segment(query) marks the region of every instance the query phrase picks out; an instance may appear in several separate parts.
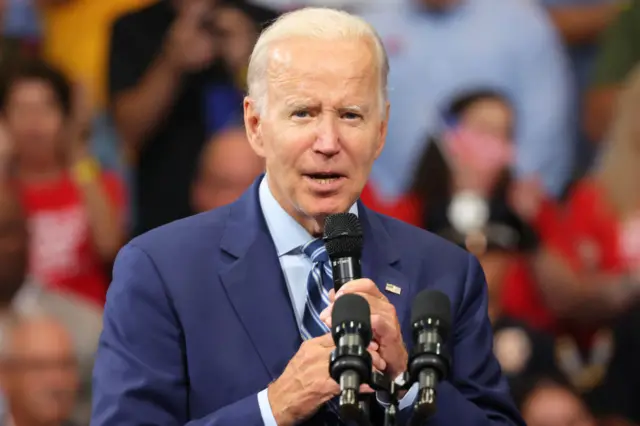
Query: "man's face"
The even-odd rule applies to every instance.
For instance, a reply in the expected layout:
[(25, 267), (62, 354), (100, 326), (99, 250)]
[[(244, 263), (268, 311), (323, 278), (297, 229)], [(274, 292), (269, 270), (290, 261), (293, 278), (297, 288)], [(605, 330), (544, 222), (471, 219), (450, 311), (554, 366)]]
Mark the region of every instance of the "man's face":
[(248, 143), (244, 129), (225, 132), (211, 140), (202, 154), (200, 169), (193, 188), (192, 199), (194, 209), (199, 212), (207, 211), (233, 202), (243, 193), (264, 170), (264, 160), (257, 156)]
[(19, 326), (11, 340), (9, 352), (2, 361), (2, 385), (9, 400), (12, 411), (18, 411), (20, 416), (32, 420), (34, 424), (58, 424), (68, 418), (72, 411), (76, 400), (79, 383), (76, 360), (71, 340), (67, 332), (57, 324), (47, 324), (45, 319)]
[(273, 45), (270, 54), (266, 99), (263, 114), (258, 116), (253, 100), (245, 99), (245, 122), (251, 143), (256, 152), (266, 159), (266, 170), (271, 191), (286, 211), (301, 222), (311, 220), (314, 233), (327, 215), (347, 211), (359, 196), (367, 180), (373, 163), (382, 150), (386, 134), (388, 117), (388, 105), (381, 104), (379, 93), (380, 78), (376, 56), (370, 44), (362, 40), (329, 41), (306, 39), (289, 40)]
[(25, 80), (16, 83), (10, 90), (5, 111), (5, 116), (7, 129), (14, 142), (18, 157), (37, 162), (49, 162), (59, 154), (62, 135), (64, 128), (64, 116), (63, 111), (56, 98), (55, 92), (46, 82), (37, 80)]
[(527, 424), (533, 426), (595, 426), (596, 423), (592, 416), (584, 405), (579, 399), (563, 388), (556, 386), (550, 386), (534, 390), (532, 394), (525, 403), (522, 410), (522, 414)]

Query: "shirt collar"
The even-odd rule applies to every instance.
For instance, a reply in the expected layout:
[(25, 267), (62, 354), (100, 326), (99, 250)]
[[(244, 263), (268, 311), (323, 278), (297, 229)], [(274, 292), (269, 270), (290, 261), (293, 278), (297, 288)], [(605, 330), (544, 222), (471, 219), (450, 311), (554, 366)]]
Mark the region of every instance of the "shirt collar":
[[(275, 199), (268, 185), (266, 174), (262, 180), (259, 187), (259, 199), (262, 211), (268, 228), (276, 248), (279, 257), (290, 253), (312, 240), (314, 237), (289, 215)], [(357, 203), (354, 203), (348, 212), (358, 215)]]

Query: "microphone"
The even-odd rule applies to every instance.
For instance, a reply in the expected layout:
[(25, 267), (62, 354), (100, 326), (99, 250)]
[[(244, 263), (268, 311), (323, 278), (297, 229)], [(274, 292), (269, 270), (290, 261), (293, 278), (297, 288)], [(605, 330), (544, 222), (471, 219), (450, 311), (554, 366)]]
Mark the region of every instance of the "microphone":
[(331, 261), (335, 291), (337, 292), (341, 286), (348, 282), (362, 277), (360, 261), (363, 245), (363, 237), (361, 225), (357, 216), (352, 213), (341, 213), (328, 216), (325, 222), (323, 238), (328, 255)]
[(446, 378), (449, 372), (451, 362), (448, 354), (444, 346), (449, 336), (451, 325), (451, 307), (449, 297), (438, 290), (422, 290), (413, 301), (411, 320), (414, 344), (409, 360), (408, 371), (411, 383), (419, 383), (418, 397), (414, 406), (414, 420), (419, 424), (434, 414), (436, 409), (436, 393), (435, 389), (438, 382)]
[(329, 371), (331, 376), (340, 386), (340, 394), (339, 403), (341, 414), (345, 419), (358, 419), (361, 415), (359, 401), (359, 389), (361, 384), (369, 383), (372, 369), (372, 361), (371, 356), (367, 350), (372, 338), (372, 333), (370, 321), (370, 308), (368, 303), (363, 297), (353, 294), (348, 294), (338, 298), (335, 302), (332, 313), (332, 336), (336, 346), (330, 357)]

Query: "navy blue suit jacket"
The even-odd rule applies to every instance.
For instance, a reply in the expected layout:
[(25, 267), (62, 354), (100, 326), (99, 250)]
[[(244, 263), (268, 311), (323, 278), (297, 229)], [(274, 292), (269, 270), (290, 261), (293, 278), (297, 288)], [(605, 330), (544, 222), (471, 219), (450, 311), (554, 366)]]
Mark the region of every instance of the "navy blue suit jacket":
[[(160, 227), (132, 240), (118, 254), (104, 312), (104, 330), (101, 337), (94, 372), (92, 426), (186, 425), (195, 426), (257, 426), (263, 424), (256, 395), (280, 375), (301, 344), (301, 338), (277, 254), (260, 208), (257, 182), (236, 203)], [(452, 302), (453, 330), (451, 338), (452, 370), (451, 378), (437, 387), (438, 412), (427, 425), (523, 425), (510, 397), (507, 385), (492, 351), (492, 331), (487, 315), (487, 296), (484, 275), (477, 261), (465, 251), (427, 232), (376, 213), (360, 205), (359, 214), (365, 238), (362, 260), (363, 275), (370, 278), (383, 289), (387, 282), (402, 288), (400, 295), (383, 291), (396, 308), (406, 344), (411, 347), (410, 304), (415, 295), (427, 287), (447, 293)]]

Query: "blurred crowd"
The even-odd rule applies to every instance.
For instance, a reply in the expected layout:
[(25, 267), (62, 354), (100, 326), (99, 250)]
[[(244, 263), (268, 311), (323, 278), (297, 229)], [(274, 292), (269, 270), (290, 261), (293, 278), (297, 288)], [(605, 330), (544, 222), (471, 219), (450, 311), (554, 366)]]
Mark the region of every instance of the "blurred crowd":
[(360, 14), (377, 29), (390, 56), (389, 95), (392, 107), (387, 143), (362, 194), (362, 202), (371, 208), (440, 235), (478, 256), (488, 280), (489, 315), (495, 330), (495, 354), (511, 384), (512, 393), (529, 426), (640, 425), (640, 269), (640, 147), (640, 1), (633, 0), (0, 0), (0, 379), (0, 423), (17, 426), (88, 425), (91, 405), (91, 373), (113, 261), (119, 249), (132, 237), (163, 224), (234, 201), (264, 171), (264, 163), (250, 148), (243, 129), (242, 106), (249, 55), (262, 28), (282, 13), (302, 6), (330, 6)]

